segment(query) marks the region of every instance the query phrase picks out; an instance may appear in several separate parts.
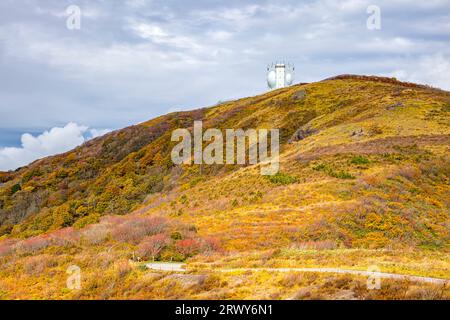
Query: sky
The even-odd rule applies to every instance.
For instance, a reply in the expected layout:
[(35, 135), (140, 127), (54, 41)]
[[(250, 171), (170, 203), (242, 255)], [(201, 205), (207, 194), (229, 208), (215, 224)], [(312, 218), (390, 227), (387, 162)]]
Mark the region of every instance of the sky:
[[(267, 91), (266, 68), (271, 62), (286, 61), (296, 65), (295, 82), (310, 82), (345, 73), (389, 76), (450, 90), (450, 0), (407, 1), (403, 0), (316, 0), (306, 1), (272, 0), (265, 1), (223, 0), (1, 0), (0, 5), (0, 170), (11, 170), (45, 156), (67, 151), (89, 139), (109, 131), (145, 121), (170, 112), (210, 106), (222, 101), (255, 95)], [(379, 27), (373, 28), (374, 6), (379, 9)]]

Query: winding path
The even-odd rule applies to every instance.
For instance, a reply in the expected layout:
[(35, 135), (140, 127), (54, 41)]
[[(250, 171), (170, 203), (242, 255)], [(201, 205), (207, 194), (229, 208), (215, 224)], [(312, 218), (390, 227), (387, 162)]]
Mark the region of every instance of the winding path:
[(450, 283), (450, 280), (438, 278), (427, 277), (407, 275), (379, 272), (364, 271), (358, 270), (353, 270), (334, 268), (237, 268), (235, 269), (217, 269), (221, 272), (252, 271), (285, 272), (305, 272), (328, 273), (349, 274), (369, 277), (369, 276), (382, 278), (402, 280), (407, 280), (415, 282), (423, 282), (435, 284), (446, 284)]
[[(225, 269), (216, 268), (212, 269), (204, 269), (210, 271), (215, 271), (224, 273), (239, 272), (249, 272), (247, 271), (256, 272), (260, 271), (273, 272), (304, 272), (327, 273), (348, 274), (369, 277), (376, 277), (388, 279), (402, 280), (406, 280), (414, 282), (431, 283), (431, 284), (446, 285), (450, 283), (450, 280), (438, 278), (418, 276), (391, 273), (344, 269), (336, 268), (233, 268)], [(161, 271), (178, 272), (184, 272), (189, 271), (186, 264), (180, 263), (149, 263), (145, 265), (148, 269)]]

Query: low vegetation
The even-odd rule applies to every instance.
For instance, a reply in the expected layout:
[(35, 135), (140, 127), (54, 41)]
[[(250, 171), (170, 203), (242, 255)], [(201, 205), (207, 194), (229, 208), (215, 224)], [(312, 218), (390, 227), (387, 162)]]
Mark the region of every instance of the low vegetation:
[[(348, 275), (283, 273), (257, 271), (220, 272), (220, 269), (273, 267), (330, 267), (365, 270), (372, 265), (378, 265), (382, 271), (450, 279), (449, 253), (450, 161), (448, 154), (450, 142), (449, 120), (450, 92), (383, 78), (344, 76), (316, 83), (294, 86), (196, 111), (175, 113), (105, 135), (67, 153), (37, 161), (14, 172), (0, 173), (0, 298), (57, 299), (121, 299), (182, 298), (205, 299), (449, 299), (448, 287), (394, 280), (383, 281), (382, 290), (367, 290), (365, 278)], [(261, 176), (259, 166), (217, 165), (174, 166), (170, 159), (170, 132), (177, 127), (191, 128), (194, 120), (203, 120), (204, 128), (280, 128), (280, 171), (274, 176)], [(148, 271), (143, 264), (150, 261), (186, 262), (190, 270), (186, 273), (161, 273)], [(82, 271), (82, 289), (70, 290), (66, 285), (68, 267), (77, 265)]]

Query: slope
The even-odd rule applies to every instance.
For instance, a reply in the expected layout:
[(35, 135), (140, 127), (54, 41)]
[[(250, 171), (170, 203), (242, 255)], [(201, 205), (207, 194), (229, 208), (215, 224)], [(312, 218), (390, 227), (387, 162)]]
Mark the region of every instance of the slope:
[[(449, 297), (441, 288), (416, 288), (407, 283), (388, 282), (384, 291), (376, 293), (363, 289), (359, 280), (348, 278), (333, 278), (333, 285), (325, 276), (271, 275), (264, 272), (220, 274), (214, 268), (339, 268), (353, 270), (365, 270), (374, 263), (387, 272), (444, 278), (450, 278), (449, 253), (450, 160), (448, 156), (450, 137), (449, 121), (450, 92), (386, 78), (347, 75), (309, 84), (303, 84), (195, 111), (174, 113), (94, 139), (67, 153), (39, 160), (14, 172), (1, 173), (0, 200), (0, 297), (71, 298), (273, 298), (303, 297), (302, 290), (308, 288), (308, 297), (338, 298), (342, 290), (351, 290), (359, 298), (421, 298), (425, 294), (435, 298)], [(218, 165), (175, 166), (169, 157), (174, 143), (170, 141), (171, 131), (177, 128), (192, 128), (193, 120), (203, 120), (203, 128), (279, 128), (281, 139), (280, 172), (274, 176), (261, 176), (258, 166)], [(186, 275), (151, 275), (140, 267), (140, 260), (187, 261), (194, 271)], [(83, 290), (75, 292), (65, 289), (66, 269), (74, 264), (83, 269)]]

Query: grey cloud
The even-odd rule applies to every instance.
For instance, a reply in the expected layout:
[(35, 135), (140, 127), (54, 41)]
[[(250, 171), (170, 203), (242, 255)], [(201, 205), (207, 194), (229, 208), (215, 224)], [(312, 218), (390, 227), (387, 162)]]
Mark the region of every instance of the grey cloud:
[[(372, 1), (359, 0), (271, 1), (249, 1), (137, 0), (117, 1), (5, 0), (0, 3), (0, 130), (26, 129), (34, 132), (73, 122), (96, 128), (117, 128), (143, 121), (178, 108), (184, 109), (211, 105), (218, 101), (265, 92), (265, 66), (272, 61), (285, 59), (297, 64), (297, 81), (313, 81), (341, 73), (380, 74), (389, 75), (450, 89), (450, 81), (447, 76), (450, 59), (449, 30), (450, 0), (438, 0), (422, 2), (377, 0), (382, 12), (382, 30), (371, 31), (366, 29), (367, 7)], [(64, 9), (75, 2), (83, 11), (81, 30), (66, 30)]]

